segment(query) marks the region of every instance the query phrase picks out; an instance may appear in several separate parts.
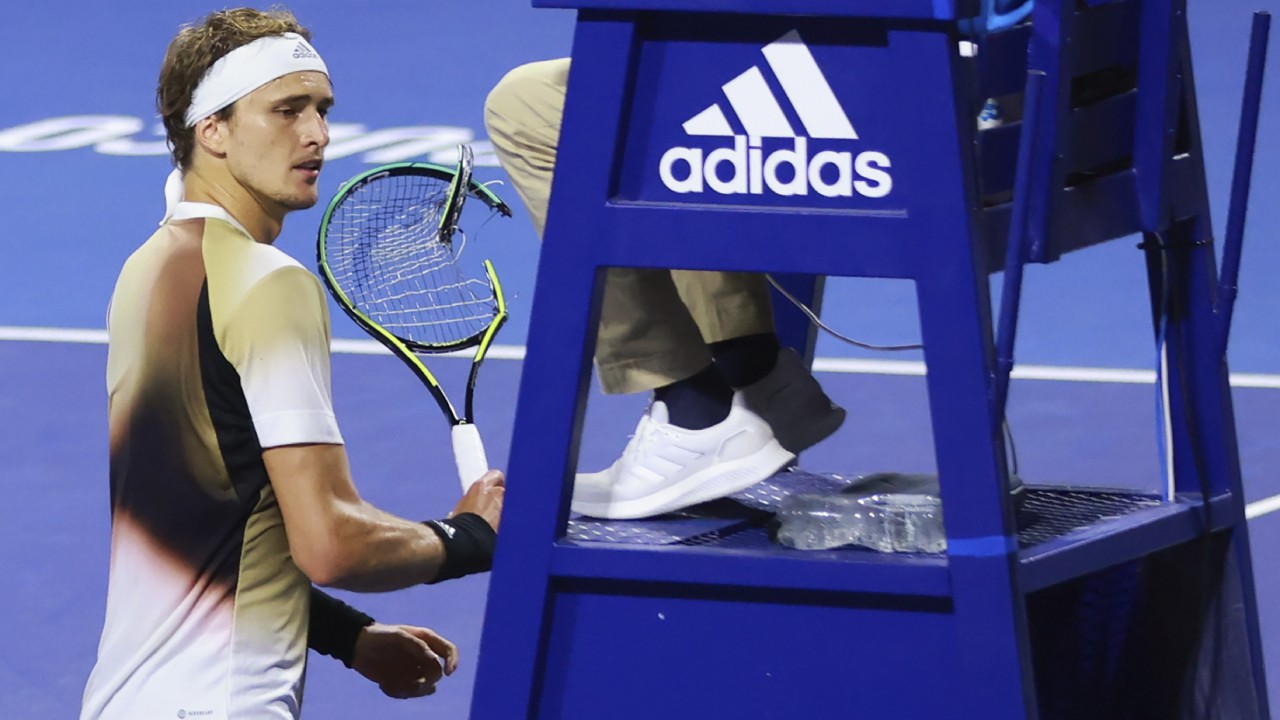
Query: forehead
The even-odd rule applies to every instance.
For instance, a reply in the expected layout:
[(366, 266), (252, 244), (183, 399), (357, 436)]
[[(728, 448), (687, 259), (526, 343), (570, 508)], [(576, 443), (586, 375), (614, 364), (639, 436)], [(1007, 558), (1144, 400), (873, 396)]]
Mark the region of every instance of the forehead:
[(304, 96), (311, 96), (313, 100), (332, 99), (333, 95), (331, 82), (326, 74), (316, 71), (301, 71), (288, 74), (273, 80), (253, 91), (248, 97), (257, 102), (272, 102), (289, 97)]

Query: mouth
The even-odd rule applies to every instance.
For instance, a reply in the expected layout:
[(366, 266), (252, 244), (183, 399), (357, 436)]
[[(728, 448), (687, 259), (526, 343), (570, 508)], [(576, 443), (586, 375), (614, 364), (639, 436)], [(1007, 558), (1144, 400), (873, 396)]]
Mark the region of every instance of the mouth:
[(302, 173), (307, 181), (312, 183), (317, 180), (324, 160), (316, 159), (306, 161), (295, 165), (293, 169)]

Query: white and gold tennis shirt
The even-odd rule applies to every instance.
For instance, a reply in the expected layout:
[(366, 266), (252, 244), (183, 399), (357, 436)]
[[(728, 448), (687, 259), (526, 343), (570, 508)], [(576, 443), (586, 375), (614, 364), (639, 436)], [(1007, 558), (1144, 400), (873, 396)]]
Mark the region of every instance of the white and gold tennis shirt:
[(127, 260), (116, 284), (109, 313), (108, 385), (112, 530), (106, 615), (97, 660), (84, 693), (81, 720), (201, 720), (290, 719), (298, 717), (307, 648), (309, 582), (292, 561), (281, 515), (261, 457), (263, 448), (294, 444), (342, 442), (331, 405), (328, 308), (318, 278), (275, 247), (255, 242), (229, 214), (215, 205), (181, 203), (174, 215)]

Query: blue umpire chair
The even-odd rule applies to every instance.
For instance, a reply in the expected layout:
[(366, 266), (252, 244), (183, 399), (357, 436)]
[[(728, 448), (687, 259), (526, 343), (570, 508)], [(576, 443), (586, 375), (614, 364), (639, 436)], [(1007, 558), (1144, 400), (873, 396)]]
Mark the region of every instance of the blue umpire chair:
[[(534, 0), (534, 5), (577, 9), (574, 61), (516, 420), (506, 512), (488, 600), (472, 719), (531, 718), (1150, 718), (1269, 718), (1225, 351), (1245, 192), (1234, 200), (1221, 282), (1214, 254), (1183, 0), (1038, 0), (1026, 18), (994, 17), (992, 0)], [(823, 275), (910, 279), (915, 282), (948, 550), (940, 555), (891, 555), (845, 550), (801, 552), (774, 544), (759, 514), (653, 523), (660, 541), (627, 541), (571, 517), (568, 508), (593, 354), (602, 269), (617, 266), (770, 272), (801, 299), (817, 300)], [(1033, 486), (1021, 511), (1010, 500), (1003, 424), (1023, 265), (1139, 234), (1148, 269), (1154, 341), (1161, 354), (1170, 464), (1164, 493)], [(981, 130), (975, 121), (986, 98), (1022, 97), (1023, 115)], [(812, 352), (813, 333), (804, 318), (779, 306), (780, 333), (790, 345)], [(1004, 270), (1000, 313), (992, 313), (988, 276)]]

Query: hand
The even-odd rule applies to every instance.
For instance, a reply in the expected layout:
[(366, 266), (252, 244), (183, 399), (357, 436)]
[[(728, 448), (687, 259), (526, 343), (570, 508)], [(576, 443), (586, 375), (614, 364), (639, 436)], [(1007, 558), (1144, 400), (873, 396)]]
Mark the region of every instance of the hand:
[(475, 513), (484, 519), (496, 531), (498, 530), (505, 492), (505, 477), (500, 470), (490, 470), (470, 487), (451, 512), (449, 517), (467, 512)]
[(433, 694), (442, 675), (451, 675), (457, 667), (457, 649), (455, 645), (429, 629), (403, 625), (390, 626), (375, 623), (362, 629), (356, 643), (352, 667), (363, 676), (379, 685), (384, 694), (397, 699), (405, 699)]

